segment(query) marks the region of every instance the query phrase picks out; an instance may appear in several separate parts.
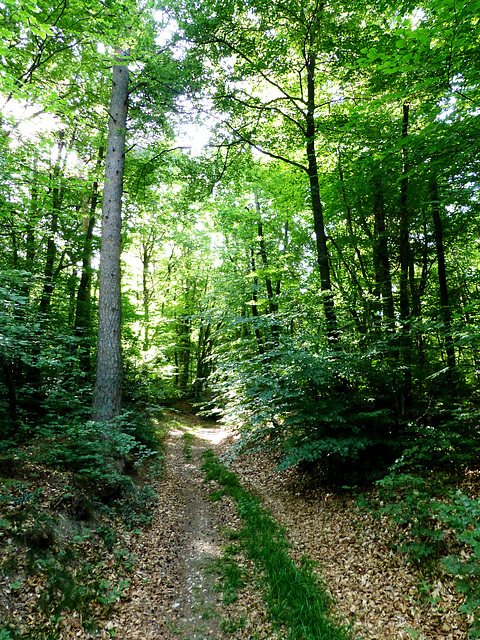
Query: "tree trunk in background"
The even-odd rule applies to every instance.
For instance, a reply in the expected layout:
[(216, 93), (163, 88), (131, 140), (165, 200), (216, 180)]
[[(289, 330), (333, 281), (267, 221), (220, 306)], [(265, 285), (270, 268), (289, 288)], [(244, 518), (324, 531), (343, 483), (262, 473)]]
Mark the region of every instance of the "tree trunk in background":
[[(30, 192), (31, 196), (31, 212), (26, 221), (26, 240), (25, 269), (28, 273), (33, 273), (36, 250), (35, 241), (35, 229), (38, 219), (39, 204), (38, 203), (38, 174), (37, 163), (35, 159), (32, 174), (32, 184)], [(24, 291), (28, 298), (30, 294), (31, 281), (27, 280), (24, 286)]]
[(436, 177), (432, 179), (430, 187), (431, 193), (431, 197), (432, 217), (434, 225), (438, 274), (440, 299), (442, 317), (445, 328), (445, 333), (444, 340), (448, 366), (451, 372), (455, 367), (455, 351), (452, 337), (451, 314), (446, 274), (444, 246), (443, 241), (443, 232), (442, 223), (440, 215), (440, 205), (438, 197), (438, 185)]
[(129, 73), (124, 53), (117, 49), (113, 71), (111, 98), (110, 102), (103, 202), (99, 289), (99, 319), (96, 376), (94, 390), (92, 419), (96, 421), (108, 421), (118, 415), (121, 409), (122, 385), (123, 376), (121, 342), (121, 271), (120, 267), (123, 181), (125, 158), (126, 120), (127, 121)]
[(143, 351), (148, 351), (151, 345), (150, 330), (150, 304), (153, 298), (153, 292), (149, 286), (149, 271), (155, 246), (156, 239), (155, 230), (153, 229), (147, 238), (142, 238), (140, 249), (141, 249), (142, 271), (142, 294), (143, 314), (144, 334), (142, 347)]
[[(258, 217), (257, 226), (260, 254), (265, 272), (265, 279), (269, 308), (269, 313), (272, 317), (278, 312), (278, 305), (276, 301), (272, 283), (268, 270), (268, 261), (266, 247), (263, 232), (263, 226), (261, 218), (261, 213), (257, 190), (255, 189), (254, 193), (256, 210)], [(274, 322), (271, 326), (272, 347), (279, 344), (278, 343), (279, 326)], [(276, 285), (278, 292), (280, 287), (280, 282), (278, 279)]]
[(190, 314), (193, 307), (196, 294), (196, 282), (193, 283), (193, 289), (191, 290), (188, 280), (185, 284), (184, 296), (185, 302), (184, 308), (185, 314), (177, 318), (177, 323), (176, 327), (178, 339), (177, 346), (177, 354), (176, 360), (178, 367), (178, 385), (181, 391), (185, 393), (188, 389), (190, 373), (190, 365), (192, 345), (191, 342), (191, 334), (192, 330)]
[(254, 323), (254, 332), (256, 337), (259, 353), (262, 356), (265, 352), (265, 351), (261, 334), (258, 324), (256, 324), (256, 320), (259, 316), (257, 302), (258, 280), (256, 276), (256, 271), (255, 256), (253, 247), (251, 247), (251, 253), (250, 257), (251, 271), (255, 276), (253, 279), (252, 302), (251, 308), (253, 317), (255, 318)]
[[(98, 182), (96, 179), (92, 186), (92, 191), (88, 215), (84, 216), (84, 225), (85, 235), (82, 262), (82, 271), (79, 286), (77, 291), (75, 319), (74, 327), (76, 336), (84, 338), (84, 342), (80, 359), (81, 366), (83, 371), (89, 372), (91, 367), (90, 356), (91, 345), (90, 338), (92, 331), (91, 306), (91, 279), (92, 273), (91, 262), (93, 251), (92, 243), (94, 226), (96, 221), (96, 211), (98, 200)], [(97, 166), (99, 167), (103, 160), (104, 152), (104, 146), (99, 147)]]
[(308, 171), (317, 251), (317, 262), (319, 267), (321, 286), (326, 323), (327, 337), (331, 343), (336, 343), (338, 339), (337, 321), (331, 285), (329, 261), (323, 214), (323, 207), (320, 197), (317, 159), (315, 148), (315, 68), (316, 61), (314, 52), (310, 50), (307, 57), (307, 91), (308, 89), (306, 120), (306, 149), (308, 161)]
[(390, 331), (394, 329), (394, 320), (395, 314), (394, 309), (390, 263), (388, 249), (388, 237), (386, 229), (384, 208), (383, 205), (383, 192), (380, 180), (376, 180), (374, 187), (375, 191), (374, 196), (374, 239), (373, 256), (377, 289), (377, 294), (381, 299), (381, 305), (383, 317)]
[(52, 204), (52, 211), (51, 224), (47, 242), (46, 259), (44, 271), (44, 279), (43, 288), (39, 304), (39, 312), (46, 313), (50, 310), (51, 299), (55, 284), (54, 271), (54, 267), (57, 250), (55, 237), (58, 229), (58, 218), (61, 204), (63, 197), (63, 190), (60, 185), (61, 175), (65, 159), (62, 160), (62, 154), (65, 148), (64, 136), (64, 132), (59, 132), (58, 155), (53, 173)]
[[(409, 305), (408, 287), (409, 265), (409, 224), (408, 201), (408, 155), (405, 145), (402, 146), (402, 173), (400, 199), (400, 235), (399, 242), (400, 264), (400, 317), (402, 321), (407, 321), (410, 312)], [(409, 113), (409, 105), (404, 103), (403, 108), (402, 135), (402, 140), (404, 143), (408, 135)]]
[(15, 383), (12, 371), (11, 363), (7, 359), (4, 354), (0, 354), (0, 367), (3, 372), (3, 381), (7, 389), (8, 399), (8, 408), (9, 424), (4, 426), (3, 434), (0, 434), (4, 437), (15, 434), (17, 426), (17, 401)]
[[(356, 241), (356, 236), (353, 225), (351, 209), (347, 197), (345, 186), (344, 176), (340, 153), (338, 153), (338, 167), (341, 193), (345, 209), (346, 218), (351, 245), (354, 250), (364, 280), (367, 284), (369, 280), (361, 254)], [(369, 287), (369, 293), (372, 293)]]
[(402, 133), (402, 174), (400, 190), (400, 235), (399, 239), (400, 269), (400, 318), (402, 322), (401, 335), (401, 358), (403, 366), (403, 388), (401, 388), (400, 407), (401, 414), (405, 414), (411, 406), (412, 383), (411, 362), (410, 352), (411, 344), (409, 329), (406, 324), (410, 316), (409, 294), (408, 292), (410, 257), (409, 234), (408, 187), (408, 175), (409, 169), (407, 148), (405, 143), (408, 136), (409, 116), (409, 105), (404, 103), (403, 108)]

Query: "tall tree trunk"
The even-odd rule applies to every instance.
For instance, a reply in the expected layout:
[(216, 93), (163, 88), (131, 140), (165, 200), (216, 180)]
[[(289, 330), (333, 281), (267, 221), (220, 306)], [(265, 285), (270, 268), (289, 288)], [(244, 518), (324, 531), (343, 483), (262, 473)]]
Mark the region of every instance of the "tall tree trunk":
[(388, 237), (386, 229), (384, 208), (383, 203), (383, 191), (380, 179), (376, 179), (374, 186), (375, 191), (374, 196), (374, 260), (375, 276), (379, 293), (381, 297), (382, 309), (383, 316), (389, 329), (392, 330), (395, 316), (392, 289), (392, 285), (388, 245)]
[(39, 311), (46, 314), (50, 308), (52, 296), (55, 284), (54, 271), (54, 267), (57, 250), (55, 238), (58, 228), (58, 220), (61, 203), (63, 199), (63, 189), (60, 184), (61, 177), (64, 161), (62, 154), (65, 148), (64, 133), (62, 130), (59, 134), (58, 155), (53, 173), (52, 206), (52, 211), (51, 224), (47, 241), (46, 259), (44, 271), (44, 280), (42, 292), (39, 304)]
[[(84, 338), (84, 344), (82, 345), (81, 366), (84, 371), (90, 371), (91, 364), (90, 359), (90, 338), (92, 330), (91, 307), (91, 292), (92, 270), (91, 263), (93, 252), (92, 239), (93, 241), (93, 232), (96, 220), (96, 210), (98, 202), (98, 182), (96, 179), (92, 185), (92, 189), (88, 214), (84, 218), (84, 226), (85, 234), (83, 251), (81, 276), (76, 298), (76, 305), (74, 329), (77, 336)], [(104, 147), (100, 145), (98, 153), (97, 167), (100, 167), (103, 160), (104, 152)]]
[(99, 289), (99, 319), (96, 376), (94, 389), (92, 418), (96, 421), (108, 421), (118, 415), (121, 409), (122, 387), (121, 314), (121, 271), (120, 267), (123, 181), (125, 157), (126, 123), (127, 119), (129, 74), (125, 53), (117, 49), (113, 71), (111, 97), (110, 102), (103, 202)]
[(452, 336), (451, 311), (450, 306), (445, 263), (445, 256), (443, 240), (443, 229), (440, 214), (440, 205), (438, 197), (438, 184), (435, 176), (431, 181), (430, 189), (431, 193), (431, 202), (432, 216), (435, 234), (438, 275), (440, 300), (442, 317), (445, 329), (445, 334), (444, 338), (447, 357), (447, 364), (451, 372), (455, 367), (455, 351)]
[(330, 277), (329, 260), (324, 223), (323, 206), (320, 197), (318, 169), (315, 147), (315, 73), (316, 59), (315, 54), (311, 49), (307, 55), (307, 110), (305, 115), (306, 121), (306, 149), (308, 161), (308, 170), (310, 190), (316, 240), (317, 260), (319, 268), (321, 285), (326, 323), (327, 337), (333, 343), (338, 342), (338, 330)]

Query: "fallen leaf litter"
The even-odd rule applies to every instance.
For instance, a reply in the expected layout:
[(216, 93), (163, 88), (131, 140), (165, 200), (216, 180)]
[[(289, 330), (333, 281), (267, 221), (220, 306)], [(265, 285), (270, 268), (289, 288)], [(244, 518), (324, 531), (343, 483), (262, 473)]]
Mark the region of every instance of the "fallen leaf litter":
[[(212, 505), (208, 500), (209, 492), (215, 488), (214, 483), (205, 483), (200, 469), (202, 451), (211, 447), (221, 457), (233, 442), (232, 436), (220, 428), (207, 427), (196, 416), (181, 416), (167, 443), (164, 475), (159, 483), (158, 498), (151, 526), (138, 536), (127, 536), (126, 543), (136, 559), (129, 587), (114, 606), (108, 620), (100, 621), (100, 631), (93, 636), (84, 631), (81, 618), (76, 614), (65, 618), (58, 640), (116, 637), (122, 640), (250, 640), (284, 640), (287, 632), (274, 629), (267, 618), (260, 589), (261, 574), (249, 559), (240, 554), (235, 558), (246, 577), (245, 586), (239, 590), (236, 601), (226, 605), (218, 588), (218, 574), (215, 570), (215, 562), (230, 541), (224, 531), (242, 528), (236, 506), (228, 495)], [(277, 472), (274, 459), (263, 451), (234, 459), (231, 467), (245, 488), (263, 499), (264, 505), (285, 528), (292, 545), (292, 557), (299, 563), (304, 555), (317, 564), (317, 570), (333, 595), (336, 615), (344, 622), (354, 624), (356, 637), (368, 640), (467, 640), (466, 619), (457, 612), (461, 601), (448, 579), (437, 580), (428, 600), (422, 599), (419, 588), (420, 577), (390, 545), (392, 533), (387, 521), (358, 510), (350, 494), (333, 494), (321, 489), (305, 489), (294, 469)], [(17, 614), (26, 626), (35, 624), (35, 605), (41, 589), (33, 577), (25, 577), (21, 590), (22, 600)], [(196, 428), (191, 460), (185, 460), (182, 437), (187, 424)], [(0, 599), (0, 605), (11, 606), (13, 595), (5, 583)]]

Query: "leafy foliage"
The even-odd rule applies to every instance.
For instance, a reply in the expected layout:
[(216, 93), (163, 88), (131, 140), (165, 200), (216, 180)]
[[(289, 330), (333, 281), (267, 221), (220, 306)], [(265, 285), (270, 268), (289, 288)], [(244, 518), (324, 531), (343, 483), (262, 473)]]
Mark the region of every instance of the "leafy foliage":
[(452, 479), (447, 476), (426, 478), (413, 473), (400, 473), (396, 471), (379, 482), (378, 502), (374, 508), (381, 513), (387, 514), (395, 526), (395, 537), (399, 550), (405, 554), (422, 569), (427, 569), (431, 575), (442, 570), (455, 579), (457, 590), (466, 596), (460, 610), (474, 619), (469, 632), (469, 638), (477, 638), (480, 627), (480, 601), (479, 597), (480, 555), (480, 528), (479, 524), (480, 502), (478, 498), (470, 498), (458, 489), (452, 489)]

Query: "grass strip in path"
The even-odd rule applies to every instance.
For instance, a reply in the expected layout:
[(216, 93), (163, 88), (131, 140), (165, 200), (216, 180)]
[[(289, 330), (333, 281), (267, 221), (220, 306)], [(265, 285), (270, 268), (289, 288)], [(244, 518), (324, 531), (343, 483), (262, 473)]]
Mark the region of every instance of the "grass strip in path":
[(238, 511), (244, 522), (244, 527), (239, 534), (239, 540), (247, 555), (263, 569), (266, 579), (266, 591), (265, 596), (271, 621), (286, 627), (292, 640), (353, 640), (349, 630), (343, 626), (336, 624), (331, 615), (331, 599), (307, 562), (298, 567), (287, 554), (289, 545), (284, 529), (279, 527), (267, 511), (260, 506), (260, 501), (243, 489), (235, 474), (222, 465), (211, 449), (203, 454), (205, 461), (202, 468), (206, 473), (205, 481), (214, 480), (221, 486), (220, 490), (212, 493), (211, 500), (219, 500), (225, 495), (231, 496), (237, 503)]

